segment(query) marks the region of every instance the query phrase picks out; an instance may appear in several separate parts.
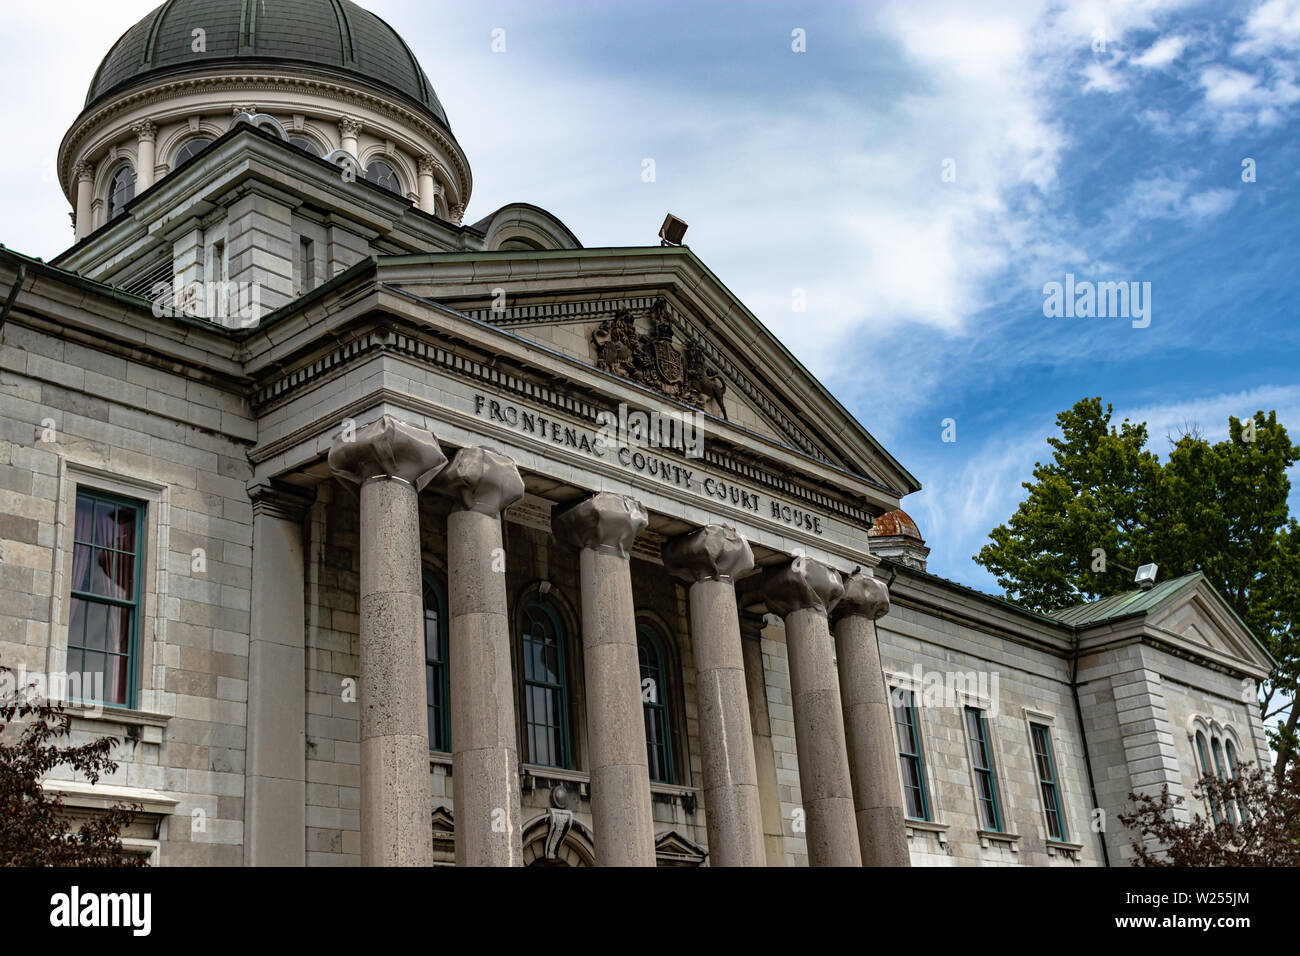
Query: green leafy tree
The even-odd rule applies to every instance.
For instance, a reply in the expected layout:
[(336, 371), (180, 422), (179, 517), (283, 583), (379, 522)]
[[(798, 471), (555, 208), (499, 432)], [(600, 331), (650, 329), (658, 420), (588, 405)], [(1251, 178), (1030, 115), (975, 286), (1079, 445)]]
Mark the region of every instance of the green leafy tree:
[(1061, 433), (1048, 439), (1053, 458), (1036, 464), (1025, 499), (1007, 522), (997, 527), (974, 560), (992, 572), (1011, 600), (1043, 613), (1132, 589), (1132, 569), (1144, 563), (1158, 563), (1163, 579), (1200, 570), (1280, 664), (1260, 690), (1264, 720), (1280, 722), (1269, 735), (1278, 754), (1276, 773), (1281, 779), (1296, 748), (1296, 708), (1292, 707), (1300, 669), (1300, 533), (1289, 514), (1287, 470), (1300, 456), (1274, 412), (1259, 412), (1244, 421), (1229, 417), (1229, 438), (1213, 444), (1191, 429), (1173, 441), (1166, 463), (1149, 449), (1145, 423), (1112, 423), (1112, 406), (1087, 397), (1056, 417)]

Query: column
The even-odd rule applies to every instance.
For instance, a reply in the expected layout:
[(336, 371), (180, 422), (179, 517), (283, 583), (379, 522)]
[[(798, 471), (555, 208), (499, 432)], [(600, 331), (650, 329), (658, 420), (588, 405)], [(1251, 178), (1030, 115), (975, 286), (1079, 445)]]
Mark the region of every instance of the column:
[(746, 676), (750, 718), (753, 731), (753, 744), (760, 798), (760, 809), (763, 823), (766, 866), (782, 868), (785, 864), (785, 843), (767, 698), (767, 692), (762, 653), (763, 615), (742, 611), (740, 615), (740, 629)]
[(436, 214), (435, 186), (434, 171), (436, 160), (433, 154), (425, 154), (419, 158), (418, 167), (418, 185), (419, 207), (422, 211), (431, 214)]
[(689, 602), (703, 766), (708, 840), (711, 866), (763, 866), (766, 862), (754, 747), (746, 688), (745, 667), (734, 581), (754, 568), (754, 559), (748, 543), (734, 528), (709, 525), (665, 542), (662, 552), (665, 566), (675, 575), (690, 582)]
[(632, 541), (649, 523), (644, 505), (632, 498), (602, 491), (553, 515), (553, 529), (558, 538), (580, 548), (581, 595), (592, 810), (598, 863), (602, 866), (655, 866), (653, 823), (629, 554)]
[(864, 866), (911, 866), (904, 824), (904, 807), (897, 767), (897, 753), (891, 720), (888, 690), (881, 666), (875, 621), (889, 611), (889, 592), (883, 583), (868, 574), (857, 572), (845, 580), (844, 594), (832, 611), (835, 643), (858, 833)]
[(358, 137), (363, 127), (360, 121), (347, 117), (339, 119), (338, 125), (341, 143), (341, 148), (359, 160), (358, 149)]
[(524, 483), (513, 460), (491, 449), (472, 447), (460, 450), (433, 482), (433, 489), (453, 497), (454, 505), (448, 519), (448, 580), (451, 729), (456, 862), (458, 866), (518, 866), (522, 864), (520, 786), (515, 715), (516, 695), (512, 672), (501, 513), (524, 495)]
[(304, 866), (306, 862), (305, 764), (306, 716), (305, 582), (302, 520), (313, 496), (281, 484), (261, 483), (248, 489), (253, 506), (253, 538), (245, 789), (245, 866)]
[(844, 591), (839, 572), (814, 559), (802, 557), (764, 572), (764, 590), (768, 610), (784, 617), (803, 809), (806, 816), (806, 837), (810, 866), (861, 866), (861, 856), (855, 823), (853, 798), (841, 701), (827, 615)]
[(444, 466), (447, 460), (432, 433), (385, 415), (373, 423), (336, 437), (328, 457), (334, 474), (360, 486), (360, 562), (361, 844), (361, 865), (428, 866), (432, 864), (431, 795), (426, 704), (418, 493)]
[(156, 127), (150, 120), (144, 120), (131, 126), (131, 131), (137, 135), (137, 154), (135, 191), (137, 195), (150, 187), (154, 183), (155, 165), (155, 149)]
[(92, 211), (94, 163), (80, 162), (73, 166), (73, 176), (76, 192), (75, 239), (79, 240), (93, 232), (93, 215)]

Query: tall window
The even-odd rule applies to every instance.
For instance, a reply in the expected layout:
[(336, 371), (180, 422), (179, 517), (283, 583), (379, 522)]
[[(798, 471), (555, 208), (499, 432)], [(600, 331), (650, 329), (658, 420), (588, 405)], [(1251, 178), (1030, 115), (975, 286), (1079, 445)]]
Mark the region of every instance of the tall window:
[[(1225, 764), (1219, 737), (1213, 737), (1211, 743), (1216, 775), (1222, 782), (1229, 779), (1228, 775), (1225, 770)], [(1223, 810), (1229, 822), (1235, 824), (1236, 820), (1232, 804), (1228, 803)]]
[(367, 166), (364, 178), (368, 181), (397, 194), (402, 195), (402, 187), (400, 179), (396, 171), (392, 165), (382, 160), (374, 160)]
[(211, 144), (212, 139), (200, 137), (189, 140), (178, 150), (172, 163), (172, 171), (178, 169)]
[(426, 664), (426, 694), (430, 750), (450, 753), (448, 653), (448, 628), (445, 596), (437, 582), (426, 576), (423, 587), (424, 633)]
[(533, 763), (561, 768), (571, 768), (568, 726), (568, 702), (564, 647), (564, 633), (558, 613), (550, 604), (532, 600), (525, 603), (522, 610), (521, 656), (524, 683), (525, 739), (528, 760)]
[(986, 722), (982, 711), (968, 706), (965, 710), (966, 722), (977, 792), (977, 799), (982, 829), (993, 831), (1002, 831), (1002, 819)]
[(639, 622), (637, 626), (638, 649), (647, 751), (649, 763), (649, 776), (652, 781), (670, 784), (674, 783), (673, 749), (667, 687), (668, 676), (667, 659), (662, 639), (650, 625)]
[[(1233, 743), (1231, 739), (1225, 739), (1224, 743), (1229, 774), (1231, 779), (1236, 779), (1238, 775), (1236, 752)], [(1247, 822), (1243, 809), (1239, 801), (1234, 801), (1236, 809), (1237, 816), (1240, 822), (1244, 824)]]
[(891, 697), (896, 732), (906, 814), (908, 818), (926, 821), (931, 819), (926, 788), (919, 727), (915, 707), (915, 698), (912, 691), (898, 688), (892, 690)]
[(1048, 837), (1053, 840), (1062, 841), (1068, 839), (1056, 776), (1049, 728), (1044, 725), (1031, 723), (1030, 728), (1034, 754), (1047, 823)]
[[(1207, 776), (1211, 774), (1206, 745), (1206, 741), (1203, 732), (1197, 731), (1195, 741), (1202, 776)], [(1218, 808), (1216, 802), (1211, 799), (1210, 804), (1212, 819), (1215, 826), (1219, 824), (1220, 820)]]
[[(144, 504), (103, 493), (81, 490), (76, 498), (70, 613), (66, 670), (71, 674), (86, 674), (103, 681), (102, 703), (132, 708), (136, 705), (136, 672), (138, 668), (138, 636), (141, 612), (142, 548), (144, 532)], [(95, 688), (82, 685), (82, 700), (94, 700), (98, 695)]]
[(131, 165), (125, 164), (116, 171), (110, 181), (108, 192), (108, 220), (111, 221), (124, 212), (126, 203), (133, 199), (136, 179), (135, 171)]

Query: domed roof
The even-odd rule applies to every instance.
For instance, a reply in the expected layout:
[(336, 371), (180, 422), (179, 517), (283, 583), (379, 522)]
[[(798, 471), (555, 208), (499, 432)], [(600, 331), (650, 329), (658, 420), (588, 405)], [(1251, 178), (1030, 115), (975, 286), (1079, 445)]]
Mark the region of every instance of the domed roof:
[(919, 541), (923, 540), (919, 529), (913, 520), (903, 510), (894, 510), (875, 518), (873, 526), (868, 532), (868, 536), (900, 536), (914, 538)]
[[(423, 70), (401, 37), (384, 21), (349, 0), (176, 0), (168, 0), (124, 33), (101, 62), (87, 94), (86, 107), (113, 94), (163, 77), (237, 64), (241, 67), (293, 66), (319, 74), (335, 74), (361, 80), (379, 90), (397, 94), (447, 127), (446, 115)], [(204, 52), (193, 51), (196, 29), (203, 29)]]

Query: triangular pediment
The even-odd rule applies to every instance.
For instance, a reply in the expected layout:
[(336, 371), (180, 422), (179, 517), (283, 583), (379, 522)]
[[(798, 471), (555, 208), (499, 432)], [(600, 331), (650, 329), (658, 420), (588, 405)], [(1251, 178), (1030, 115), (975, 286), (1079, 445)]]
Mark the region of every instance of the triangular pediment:
[(1265, 669), (1272, 669), (1273, 663), (1254, 636), (1227, 603), (1203, 576), (1198, 576), (1192, 586), (1183, 589), (1150, 611), (1146, 620), (1146, 626), (1177, 638), (1190, 649), (1203, 649), (1213, 656), (1231, 658)]
[(630, 247), (621, 248), (384, 257), (379, 263), (400, 273), (402, 289), (566, 356), (616, 380), (633, 383), (679, 407), (696, 407), (745, 435), (753, 436), (755, 447), (771, 442), (846, 475), (858, 476), (893, 501), (920, 488), (918, 483), (687, 248)]

